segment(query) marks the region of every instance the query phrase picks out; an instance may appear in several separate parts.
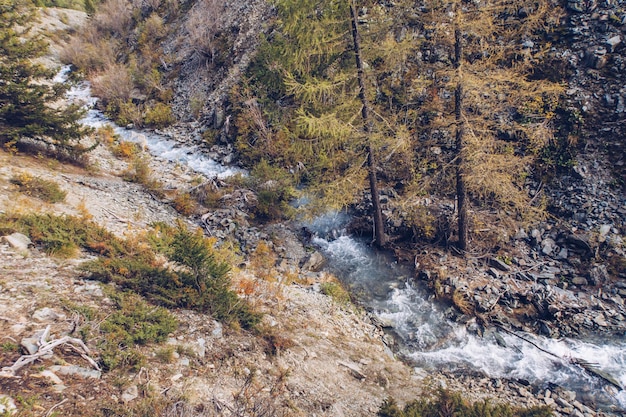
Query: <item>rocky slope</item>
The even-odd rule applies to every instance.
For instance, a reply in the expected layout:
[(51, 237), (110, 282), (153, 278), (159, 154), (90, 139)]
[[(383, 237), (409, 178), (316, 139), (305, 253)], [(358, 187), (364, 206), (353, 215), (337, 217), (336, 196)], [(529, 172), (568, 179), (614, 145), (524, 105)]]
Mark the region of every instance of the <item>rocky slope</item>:
[[(262, 240), (278, 255), (276, 267), (259, 272), (251, 262), (244, 262), (233, 273), (234, 282), (252, 282), (254, 290), (246, 295), (265, 316), (263, 325), (279, 338), (269, 342), (258, 335), (227, 328), (205, 316), (188, 311), (175, 311), (181, 325), (167, 340), (176, 353), (170, 363), (159, 360), (159, 345), (142, 348), (149, 361), (139, 371), (128, 374), (94, 372), (87, 361), (66, 346), (55, 349), (53, 354), (21, 369), (15, 377), (0, 377), (2, 407), (19, 409), (19, 414), (110, 415), (155, 399), (169, 405), (171, 414), (180, 406), (190, 415), (233, 415), (251, 405), (272, 415), (373, 416), (384, 398), (391, 396), (402, 402), (442, 386), (457, 390), (474, 399), (488, 396), (522, 405), (548, 404), (559, 415), (607, 415), (593, 411), (593, 398), (584, 406), (571, 391), (539, 391), (516, 381), (496, 380), (474, 375), (428, 374), (394, 359), (384, 341), (384, 335), (360, 309), (336, 302), (319, 292), (319, 282), (330, 279), (326, 274), (301, 267), (307, 255), (295, 234), (286, 225), (276, 225), (269, 229), (237, 228), (238, 237), (252, 249)], [(610, 177), (591, 175), (590, 169), (602, 170), (604, 165), (592, 166), (565, 187), (574, 211), (587, 213), (583, 223), (563, 225), (550, 222), (513, 238), (514, 253), (494, 254), (493, 259), (458, 260), (437, 248), (425, 259), (409, 258), (425, 267), (423, 277), (437, 278), (444, 291), (461, 291), (479, 312), (521, 328), (531, 322), (544, 331), (555, 334), (607, 328), (623, 332), (624, 305), (619, 285), (608, 293), (597, 293), (598, 283), (616, 278), (603, 276), (607, 264), (593, 257), (586, 276), (576, 267), (591, 255), (623, 257), (618, 237), (623, 235), (623, 217), (610, 217), (624, 209), (623, 195), (606, 189), (597, 179)], [(121, 237), (139, 234), (155, 221), (173, 222), (180, 217), (166, 200), (156, 198), (140, 186), (123, 181), (118, 175), (127, 168), (126, 162), (117, 159), (102, 146), (90, 156), (93, 172), (43, 159), (0, 153), (0, 212), (37, 211), (86, 215)], [(0, 358), (0, 367), (10, 367), (21, 355), (15, 347), (50, 326), (50, 341), (73, 334), (86, 320), (75, 306), (88, 306), (110, 314), (113, 309), (108, 290), (97, 283), (84, 281), (77, 267), (87, 256), (66, 260), (50, 258), (31, 246), (24, 253), (0, 243), (0, 332), (3, 336)], [(47, 204), (19, 192), (8, 180), (22, 172), (57, 182), (68, 194), (64, 203)], [(186, 190), (192, 186), (197, 175), (174, 165), (151, 158), (151, 170), (161, 173), (168, 189)], [(242, 194), (223, 208), (204, 215), (204, 224), (214, 236), (228, 237), (235, 214), (232, 209), (246, 197)], [(558, 327), (528, 315), (542, 310), (567, 316)], [(206, 111), (217, 128), (225, 122), (223, 106)], [(198, 78), (182, 78), (179, 89), (189, 95)], [(589, 208), (577, 201), (594, 189)], [(87, 339), (90, 355), (98, 359), (98, 347)], [(516, 307), (525, 324), (514, 322)], [(438, 264), (447, 270), (432, 274)], [(580, 187), (574, 194), (567, 187)], [(210, 87), (207, 94), (221, 89)]]

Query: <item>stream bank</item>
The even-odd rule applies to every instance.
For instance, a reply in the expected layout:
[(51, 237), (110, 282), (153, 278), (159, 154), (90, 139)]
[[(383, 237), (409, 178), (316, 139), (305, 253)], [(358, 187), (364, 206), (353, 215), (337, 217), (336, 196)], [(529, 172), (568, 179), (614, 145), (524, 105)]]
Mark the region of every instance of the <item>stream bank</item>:
[[(474, 328), (474, 334), (485, 330), (480, 327), (493, 321), (509, 329), (533, 332), (533, 316), (528, 312), (546, 302), (553, 302), (545, 310), (555, 312), (557, 300), (569, 306), (573, 299), (553, 297), (552, 290), (562, 297), (566, 290), (549, 280), (556, 277), (555, 261), (540, 262), (531, 254), (539, 249), (544, 256), (551, 256), (555, 249), (548, 250), (549, 239), (541, 239), (541, 231), (531, 231), (531, 238), (521, 232), (513, 240), (527, 245), (526, 252), (515, 245), (519, 255), (507, 263), (494, 256), (482, 259), (458, 258), (432, 245), (427, 253), (415, 251), (414, 266), (435, 256), (436, 271), (421, 269), (417, 277), (431, 286), (430, 291), (423, 287), (415, 293), (414, 272), (400, 265), (390, 269), (394, 261), (368, 249), (366, 245), (345, 234), (342, 225), (322, 217), (306, 228), (314, 234), (312, 242), (330, 259), (330, 271), (352, 289), (361, 303), (371, 310), (374, 324), (392, 329), (401, 342), (396, 351), (417, 366), (417, 371), (447, 369), (448, 374), (472, 375), (476, 373), (493, 380), (508, 380), (515, 387), (532, 385), (533, 397), (543, 394), (543, 402), (565, 413), (578, 409), (563, 398), (561, 406), (544, 390), (574, 392), (574, 401), (586, 401), (583, 386), (588, 383), (597, 394), (605, 387), (564, 363), (554, 365), (508, 336), (479, 337), (466, 330)], [(319, 272), (323, 263), (316, 252), (308, 254), (289, 224), (257, 225), (251, 218), (256, 196), (252, 190), (238, 188), (220, 197), (220, 208), (210, 210), (199, 218), (208, 235), (236, 242), (250, 260), (261, 243), (275, 256), (277, 272), (302, 278), (315, 291), (320, 291), (320, 283), (326, 280), (325, 272)], [(186, 140), (173, 129), (167, 137), (161, 132), (143, 132), (116, 127), (115, 131), (121, 139), (139, 143), (167, 165), (173, 164), (181, 169), (208, 177), (214, 187), (220, 188), (219, 178), (238, 171), (221, 165), (201, 153), (202, 149), (185, 144)], [(596, 397), (590, 406), (610, 410), (619, 410), (621, 400), (613, 401), (609, 395)], [(70, 98), (93, 105), (87, 85), (70, 91)], [(97, 128), (107, 122), (100, 112), (92, 108), (84, 121)], [(457, 309), (443, 309), (429, 298), (432, 293), (455, 302)], [(618, 346), (615, 353), (609, 356), (609, 367), (617, 360), (621, 366), (626, 360), (618, 353), (625, 350)], [(511, 357), (511, 351), (498, 350), (498, 342), (505, 339), (511, 350), (521, 353)], [(494, 358), (507, 358), (515, 364), (511, 367), (500, 363), (493, 366)], [(575, 348), (571, 346), (558, 347), (563, 358)], [(183, 192), (192, 185), (178, 183), (171, 186)], [(516, 313), (507, 302), (525, 304)], [(510, 264), (527, 267), (525, 271), (515, 271)], [(588, 307), (576, 306), (586, 315), (591, 311)], [(541, 276), (535, 274), (533, 262), (538, 265)], [(406, 253), (407, 249), (397, 246), (396, 253)], [(456, 270), (465, 271), (456, 278), (451, 272)], [(394, 344), (390, 338), (382, 338), (390, 346)], [(545, 337), (536, 343), (548, 343)], [(474, 364), (467, 366), (468, 356)], [(484, 294), (492, 297), (483, 302)], [(519, 321), (517, 317), (524, 317), (525, 324)], [(155, 172), (166, 173), (162, 167)], [(602, 322), (597, 317), (592, 323)], [(480, 319), (472, 322), (474, 315)], [(601, 345), (600, 349), (613, 347)], [(503, 287), (495, 287), (494, 281)]]

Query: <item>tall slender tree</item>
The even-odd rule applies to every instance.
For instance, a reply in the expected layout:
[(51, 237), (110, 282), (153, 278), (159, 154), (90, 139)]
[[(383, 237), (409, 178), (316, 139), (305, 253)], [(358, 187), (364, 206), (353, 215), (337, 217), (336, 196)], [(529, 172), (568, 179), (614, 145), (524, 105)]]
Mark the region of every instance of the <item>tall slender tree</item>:
[(366, 145), (369, 186), (372, 203), (372, 211), (374, 236), (377, 247), (382, 247), (387, 243), (387, 237), (385, 231), (378, 187), (377, 172), (377, 160), (371, 137), (372, 131), (372, 122), (370, 118), (370, 105), (366, 94), (365, 77), (361, 52), (360, 37), (358, 27), (358, 17), (354, 1), (350, 0), (350, 7), (352, 34), (357, 72), (359, 91), (358, 95), (362, 105), (361, 113), (363, 122), (363, 127), (366, 137)]
[(322, 206), (346, 207), (360, 197), (365, 189), (369, 189), (372, 201), (373, 230), (376, 244), (383, 247), (386, 237), (378, 190), (376, 153), (379, 142), (376, 138), (376, 122), (372, 117), (370, 108), (371, 96), (367, 89), (369, 81), (367, 77), (356, 7), (350, 0), (277, 0), (278, 30), (274, 33), (271, 45), (267, 43), (261, 53), (264, 60), (262, 70), (257, 70), (258, 76), (271, 81), (268, 72), (280, 75), (280, 88), (284, 93), (280, 101), (287, 105), (280, 110), (285, 112), (283, 129), (273, 129), (259, 111), (258, 99), (250, 97), (243, 112), (248, 120), (254, 119), (253, 131), (258, 132), (255, 139), (244, 144), (246, 148), (253, 144), (263, 143), (263, 148), (276, 153), (273, 158), (286, 164), (299, 167), (306, 177), (307, 184), (317, 195)]
[[(454, 0), (448, 3), (431, 2), (428, 30), (432, 36), (431, 49), (448, 48), (451, 58), (450, 66), (438, 59), (436, 73), (435, 97), (441, 107), (430, 128), (444, 130), (454, 125), (454, 148), (452, 160), (456, 169), (456, 191), (458, 223), (458, 246), (463, 251), (468, 248), (469, 208), (470, 201), (497, 209), (505, 217), (522, 217), (536, 211), (524, 186), (533, 160), (552, 135), (551, 119), (563, 87), (547, 80), (536, 78), (533, 71), (546, 47), (544, 37), (549, 28), (558, 23), (558, 13), (546, 1), (532, 2), (509, 0), (482, 0), (475, 2)], [(453, 100), (445, 100), (451, 90)]]

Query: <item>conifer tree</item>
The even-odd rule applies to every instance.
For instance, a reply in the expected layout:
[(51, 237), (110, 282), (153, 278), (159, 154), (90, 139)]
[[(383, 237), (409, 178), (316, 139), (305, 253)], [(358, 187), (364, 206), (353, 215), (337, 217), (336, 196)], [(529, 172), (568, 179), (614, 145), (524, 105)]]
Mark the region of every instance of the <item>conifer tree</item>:
[(370, 117), (370, 105), (366, 95), (365, 79), (362, 57), (361, 53), (360, 38), (358, 27), (358, 17), (354, 2), (351, 0), (349, 5), (351, 17), (352, 34), (357, 72), (359, 91), (358, 95), (362, 105), (361, 113), (363, 121), (364, 131), (366, 135), (366, 146), (369, 184), (372, 203), (372, 213), (374, 228), (374, 236), (377, 247), (383, 247), (386, 243), (387, 239), (385, 231), (379, 194), (377, 176), (376, 172), (378, 165), (371, 138), (372, 128), (372, 123)]
[[(537, 153), (552, 137), (551, 121), (562, 89), (560, 85), (535, 77), (533, 69), (540, 62), (538, 57), (548, 47), (542, 39), (548, 29), (558, 23), (558, 12), (546, 1), (532, 2), (509, 0), (482, 0), (475, 2), (456, 0), (448, 3), (431, 2), (427, 27), (433, 39), (431, 47), (448, 48), (451, 60), (445, 67), (436, 70), (434, 99), (440, 104), (439, 115), (429, 128), (445, 130), (453, 127), (455, 143), (452, 159), (456, 168), (456, 194), (457, 200), (459, 249), (468, 249), (468, 208), (471, 201), (497, 209), (504, 216), (515, 219), (537, 212), (524, 186), (524, 180)], [(453, 100), (440, 99), (453, 96)]]
[(325, 204), (341, 207), (353, 202), (368, 183), (373, 206), (372, 211), (374, 237), (378, 246), (384, 246), (386, 239), (376, 176), (377, 170), (371, 118), (369, 114), (369, 101), (365, 89), (366, 84), (356, 12), (350, 0), (279, 0), (278, 7), (282, 39), (276, 39), (274, 45), (279, 51), (279, 64), (285, 91), (294, 100), (293, 124), (289, 126), (290, 141), (299, 161), (309, 173), (310, 186), (320, 194)]
[(35, 11), (33, 3), (29, 0), (0, 0), (0, 144), (9, 147), (23, 143), (25, 139), (58, 154), (63, 154), (67, 157), (76, 158), (81, 154), (88, 150), (80, 145), (79, 141), (88, 131), (79, 122), (82, 113), (74, 106), (61, 108), (56, 103), (66, 91), (60, 84), (50, 85), (55, 72), (32, 60), (47, 52), (47, 45), (40, 36), (31, 34), (29, 25), (33, 18)]

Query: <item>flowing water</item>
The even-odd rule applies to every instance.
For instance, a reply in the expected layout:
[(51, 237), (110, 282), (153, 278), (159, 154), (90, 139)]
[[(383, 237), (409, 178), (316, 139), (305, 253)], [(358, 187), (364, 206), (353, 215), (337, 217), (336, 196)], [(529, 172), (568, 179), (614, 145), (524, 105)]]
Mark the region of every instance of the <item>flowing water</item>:
[(518, 337), (492, 329), (480, 336), (465, 325), (448, 320), (444, 314), (446, 307), (429, 298), (429, 293), (417, 283), (409, 279), (409, 271), (396, 264), (390, 257), (372, 250), (366, 242), (346, 235), (342, 229), (349, 219), (346, 215), (334, 215), (323, 216), (306, 225), (315, 235), (313, 242), (329, 259), (329, 268), (354, 292), (365, 307), (393, 328), (393, 333), (399, 341), (398, 353), (416, 366), (425, 369), (443, 369), (481, 373), (492, 378), (507, 378), (527, 381), (537, 387), (547, 388), (556, 385), (577, 392), (578, 399), (593, 398), (601, 408), (626, 410), (626, 391), (620, 391), (571, 362), (572, 357), (596, 364), (599, 369), (613, 376), (622, 386), (626, 386), (626, 340), (594, 340), (552, 339), (530, 334), (518, 334), (554, 355), (548, 354)]
[[(493, 330), (480, 337), (465, 326), (446, 319), (444, 312), (446, 308), (430, 298), (426, 291), (410, 279), (410, 271), (397, 264), (388, 256), (372, 250), (366, 242), (347, 235), (343, 230), (349, 219), (347, 215), (328, 214), (306, 225), (315, 235), (313, 241), (329, 259), (329, 268), (353, 291), (364, 306), (390, 325), (399, 341), (399, 354), (421, 368), (480, 372), (492, 378), (522, 379), (538, 387), (549, 387), (553, 384), (576, 391), (580, 399), (591, 395), (600, 406), (609, 409), (626, 409), (626, 392), (615, 389), (571, 362), (570, 358), (582, 359), (594, 364), (617, 379), (622, 386), (626, 386), (626, 340), (603, 341), (599, 340), (551, 339), (528, 334), (522, 336), (555, 355), (546, 354), (530, 343), (506, 333), (495, 334)], [(183, 164), (195, 171), (211, 177), (226, 177), (243, 171), (219, 164), (195, 147), (182, 145), (168, 137), (154, 133), (122, 128), (109, 121), (102, 113), (94, 108), (97, 99), (92, 97), (88, 83), (83, 82), (71, 88), (67, 95), (69, 99), (86, 107), (87, 113), (82, 122), (95, 128), (110, 124), (122, 139), (140, 143), (157, 157)], [(65, 66), (54, 81), (65, 82), (70, 68)]]
[[(208, 156), (199, 148), (194, 146), (184, 145), (166, 136), (152, 132), (125, 128), (118, 126), (112, 122), (100, 111), (94, 107), (98, 99), (91, 95), (91, 89), (88, 82), (81, 82), (70, 88), (66, 95), (70, 102), (83, 106), (87, 112), (81, 123), (91, 127), (97, 128), (109, 125), (113, 127), (114, 133), (123, 140), (137, 143), (148, 150), (154, 156), (189, 167), (189, 168), (210, 178), (214, 177), (225, 178), (244, 171), (240, 169), (223, 165), (217, 162)], [(66, 82), (70, 71), (70, 66), (64, 66), (53, 81), (60, 83)]]

